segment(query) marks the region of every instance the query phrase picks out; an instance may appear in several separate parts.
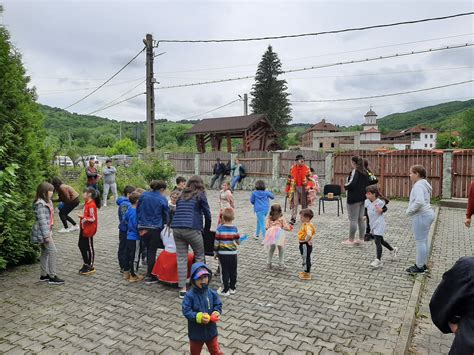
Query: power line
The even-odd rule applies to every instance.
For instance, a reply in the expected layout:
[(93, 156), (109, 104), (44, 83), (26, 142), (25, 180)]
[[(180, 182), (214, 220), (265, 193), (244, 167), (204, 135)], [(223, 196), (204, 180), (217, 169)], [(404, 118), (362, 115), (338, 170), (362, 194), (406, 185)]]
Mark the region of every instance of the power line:
[[(336, 66), (349, 64), (353, 64), (387, 59), (392, 58), (408, 56), (418, 54), (461, 48), (468, 47), (474, 45), (473, 43), (465, 43), (467, 44), (448, 46), (439, 48), (422, 50), (418, 51), (414, 51), (402, 53), (398, 53), (385, 56), (381, 56), (369, 58), (354, 60), (346, 61), (335, 63), (319, 65), (308, 67), (292, 69), (282, 71), (282, 74), (286, 74), (296, 72), (312, 70)], [(215, 80), (193, 83), (165, 86), (154, 88), (158, 90), (177, 88), (205, 85), (218, 83), (235, 81), (249, 79), (253, 79), (254, 75), (253, 75), (224, 79)]]
[[(441, 37), (422, 40), (407, 42), (393, 44), (359, 49), (346, 51), (335, 52), (316, 55), (303, 57), (294, 58), (286, 59), (282, 59), (283, 62), (293, 61), (314, 58), (336, 55), (365, 51), (386, 48), (399, 46), (404, 45), (421, 43), (433, 41), (438, 40), (454, 38), (466, 36), (474, 34), (474, 33), (467, 33), (463, 34)], [(156, 74), (163, 78), (167, 78), (165, 76), (161, 76), (161, 74), (171, 74), (192, 72), (196, 72), (228, 69), (244, 67), (254, 67), (259, 63), (253, 63), (251, 64), (238, 65), (232, 66), (228, 66), (208, 68), (202, 68), (186, 70), (163, 72)]]
[[(71, 89), (49, 89), (41, 90), (37, 93), (40, 95), (50, 95), (61, 94), (69, 92), (73, 92), (89, 90), (99, 88), (96, 86), (94, 87), (81, 88)], [(119, 83), (109, 84), (110, 85), (105, 85), (102, 87), (109, 87), (118, 86), (141, 80), (141, 78), (138, 78), (138, 79), (123, 81)]]
[(193, 40), (187, 40), (165, 39), (157, 40), (158, 43), (213, 43), (236, 42), (243, 42), (254, 41), (269, 40), (293, 38), (324, 35), (366, 30), (370, 29), (391, 27), (396, 26), (419, 23), (442, 20), (472, 15), (474, 12), (467, 12), (452, 15), (407, 21), (397, 22), (392, 23), (350, 28), (317, 32), (299, 34), (275, 36), (270, 36), (250, 38), (222, 39)]
[(132, 96), (120, 101), (102, 108), (89, 113), (86, 115), (91, 115), (109, 108), (120, 104), (133, 99), (141, 95), (143, 95), (146, 93), (144, 92), (140, 93), (139, 93), (133, 96)]
[(230, 105), (238, 101), (240, 101), (240, 99), (236, 99), (223, 105), (208, 111), (195, 115), (185, 118), (182, 120), (187, 120), (201, 116), (218, 110), (222, 108)]
[(84, 100), (89, 97), (100, 89), (104, 86), (120, 73), (122, 71), (138, 57), (145, 49), (144, 47), (142, 50), (141, 50), (130, 60), (114, 74), (108, 79), (103, 83), (91, 92), (85, 96), (69, 105), (63, 109), (66, 110)]
[(467, 80), (465, 81), (438, 86), (427, 88), (421, 89), (394, 93), (379, 95), (361, 97), (349, 98), (332, 99), (316, 100), (293, 100), (289, 102), (294, 103), (308, 103), (310, 102), (315, 103), (330, 102), (351, 101), (368, 99), (385, 97), (401, 95), (419, 92), (433, 90), (443, 88), (460, 85), (468, 83), (473, 82), (474, 80)]

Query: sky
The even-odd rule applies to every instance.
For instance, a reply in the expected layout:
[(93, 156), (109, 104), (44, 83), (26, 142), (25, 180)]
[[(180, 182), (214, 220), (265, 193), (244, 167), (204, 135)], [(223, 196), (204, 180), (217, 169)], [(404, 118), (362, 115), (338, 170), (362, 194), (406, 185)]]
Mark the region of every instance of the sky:
[[(435, 17), (474, 11), (474, 1), (421, 1), (417, 0), (379, 1), (120, 1), (99, 0), (93, 1), (0, 0), (4, 9), (0, 21), (10, 32), (12, 42), (22, 54), (25, 67), (38, 94), (38, 102), (55, 107), (64, 108), (86, 95), (106, 80), (143, 48), (143, 39), (148, 32), (156, 39), (212, 39), (273, 36), (324, 31)], [(237, 43), (160, 43), (154, 54), (164, 53), (155, 58), (156, 87), (183, 84), (253, 75), (264, 52), (270, 44), (281, 60), (283, 70), (315, 66), (474, 42), (474, 15), (459, 18), (387, 28), (310, 37)], [(280, 77), (287, 80), (291, 100), (318, 100), (352, 98), (415, 90), (473, 79), (474, 48), (469, 47), (438, 52), (284, 74)], [(398, 96), (340, 102), (312, 103), (292, 103), (292, 123), (314, 123), (323, 119), (341, 125), (361, 124), (370, 105), (379, 117), (454, 100), (466, 100), (474, 97), (474, 85), (468, 84)], [(156, 119), (178, 120), (243, 115), (243, 103), (239, 101), (208, 114), (200, 115), (232, 101), (252, 90), (253, 78), (216, 84), (181, 88), (156, 90)], [(124, 99), (145, 91), (145, 57), (144, 52), (105, 87), (68, 110), (86, 115), (103, 107), (116, 98)], [(146, 119), (145, 96), (141, 95), (134, 99), (99, 112), (95, 115), (118, 120), (141, 121)]]

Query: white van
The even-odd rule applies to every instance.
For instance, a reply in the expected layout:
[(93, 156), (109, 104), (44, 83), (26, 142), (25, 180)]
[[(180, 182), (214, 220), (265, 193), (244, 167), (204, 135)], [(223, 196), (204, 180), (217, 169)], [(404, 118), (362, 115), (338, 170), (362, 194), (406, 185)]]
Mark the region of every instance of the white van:
[(66, 167), (73, 167), (74, 165), (73, 161), (72, 160), (69, 156), (56, 156), (54, 162), (54, 164), (59, 166)]

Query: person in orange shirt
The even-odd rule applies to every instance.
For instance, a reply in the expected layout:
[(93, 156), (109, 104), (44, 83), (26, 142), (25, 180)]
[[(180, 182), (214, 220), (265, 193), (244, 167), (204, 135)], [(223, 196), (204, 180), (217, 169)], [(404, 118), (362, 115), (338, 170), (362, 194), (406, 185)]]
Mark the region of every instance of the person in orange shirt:
[(312, 174), (310, 168), (305, 163), (304, 156), (300, 154), (296, 156), (296, 163), (291, 167), (286, 186), (286, 191), (292, 212), (291, 217), (290, 224), (294, 225), (296, 222), (296, 217), (299, 203), (301, 205), (303, 210), (308, 207), (308, 191), (313, 182)]

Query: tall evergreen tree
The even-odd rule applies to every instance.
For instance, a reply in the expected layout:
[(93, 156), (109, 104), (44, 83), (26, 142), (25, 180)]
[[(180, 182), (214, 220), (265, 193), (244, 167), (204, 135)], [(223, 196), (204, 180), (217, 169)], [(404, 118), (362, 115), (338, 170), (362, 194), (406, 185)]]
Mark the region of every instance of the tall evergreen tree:
[(44, 144), (44, 135), (43, 119), (35, 102), (35, 92), (27, 87), (29, 81), (22, 64), (20, 55), (10, 42), (9, 34), (5, 27), (0, 25), (0, 270), (20, 263), (36, 261), (36, 248), (29, 242), (33, 218), (32, 203), (37, 184), (43, 179), (48, 159)]
[(291, 105), (289, 102), (287, 90), (287, 84), (286, 80), (277, 79), (279, 75), (282, 74), (281, 63), (276, 52), (275, 53), (270, 45), (262, 57), (262, 59), (258, 66), (257, 72), (255, 78), (255, 83), (252, 88), (251, 94), (253, 97), (250, 104), (253, 113), (263, 114), (267, 114), (270, 121), (280, 135), (277, 142), (283, 147), (287, 134), (288, 125), (291, 120)]

